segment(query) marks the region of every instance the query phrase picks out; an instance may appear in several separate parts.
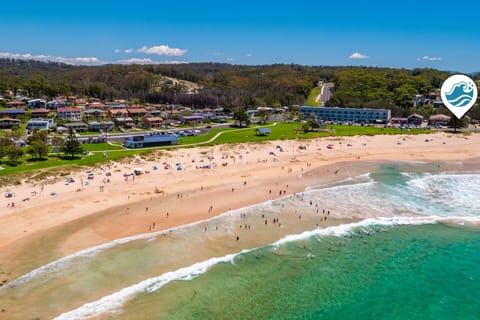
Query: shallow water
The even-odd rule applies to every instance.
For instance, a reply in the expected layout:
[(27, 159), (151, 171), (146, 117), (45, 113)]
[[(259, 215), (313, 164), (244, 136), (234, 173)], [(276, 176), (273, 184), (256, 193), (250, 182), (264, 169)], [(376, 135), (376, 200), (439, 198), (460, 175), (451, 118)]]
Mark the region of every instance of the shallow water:
[[(369, 174), (358, 175), (339, 183), (311, 188), (306, 192), (227, 213), (214, 219), (167, 231), (124, 239), (86, 250), (38, 268), (38, 261), (24, 260), (32, 265), (31, 272), (0, 289), (0, 308), (4, 308), (9, 319), (51, 318), (63, 314), (59, 319), (84, 319), (89, 317), (112, 316), (126, 319), (201, 318), (265, 318), (288, 319), (349, 318), (356, 314), (366, 318), (384, 318), (385, 312), (392, 308), (392, 319), (411, 319), (423, 304), (425, 318), (446, 318), (459, 314), (463, 319), (479, 310), (468, 298), (480, 283), (471, 270), (479, 264), (473, 252), (478, 246), (480, 215), (480, 175), (474, 172), (463, 172), (461, 164), (397, 163), (372, 164)], [(457, 296), (471, 302), (464, 313), (452, 313), (452, 303), (458, 303), (457, 297), (451, 297), (452, 290), (461, 291)], [(463, 279), (443, 280), (461, 271), (472, 283)], [(463, 262), (448, 269), (445, 264), (458, 260)], [(398, 305), (388, 304), (387, 300), (395, 300)]]
[(125, 311), (118, 319), (353, 319), (477, 319), (480, 315), (480, 304), (476, 298), (480, 289), (479, 264), (480, 230), (437, 225), (400, 226), (379, 230), (372, 226), (368, 234), (364, 230), (350, 237), (311, 237), (304, 240), (287, 243), (276, 250), (266, 247), (237, 257), (233, 264), (223, 263), (214, 266), (207, 273), (189, 281), (178, 281), (167, 285), (154, 293), (140, 295), (125, 306)]

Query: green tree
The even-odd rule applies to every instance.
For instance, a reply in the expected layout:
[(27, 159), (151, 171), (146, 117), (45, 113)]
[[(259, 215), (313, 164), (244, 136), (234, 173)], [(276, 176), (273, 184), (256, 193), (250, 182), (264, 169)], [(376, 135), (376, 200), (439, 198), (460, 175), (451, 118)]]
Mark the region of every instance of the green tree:
[(63, 149), (63, 148), (65, 141), (62, 136), (54, 136), (52, 139), (52, 145), (57, 151), (57, 152)]
[(303, 123), (302, 126), (302, 130), (306, 133), (311, 131), (312, 129), (312, 127), (311, 127), (309, 122), (307, 121)]
[(11, 130), (11, 136), (14, 140), (18, 140), (19, 139), (23, 136), (24, 132), (20, 127), (17, 126), (13, 126)]
[(457, 132), (457, 128), (463, 128), (468, 126), (468, 123), (466, 119), (465, 118), (459, 119), (454, 115), (452, 114), (448, 124), (449, 127), (454, 128), (454, 132)]
[(248, 126), (249, 122), (250, 122), (249, 117), (247, 113), (243, 111), (238, 111), (234, 113), (233, 119), (237, 122), (238, 122), (239, 127)]
[(0, 137), (0, 159), (7, 155), (7, 151), (9, 147), (13, 146), (13, 143), (11, 139), (7, 137)]
[(62, 148), (62, 150), (65, 154), (66, 156), (68, 153), (73, 160), (75, 154), (77, 154), (82, 153), (83, 149), (74, 132), (71, 128)]
[(41, 141), (46, 144), (47, 144), (48, 140), (48, 131), (46, 130), (40, 130), (29, 136), (27, 140), (29, 144), (30, 144), (35, 141)]
[(18, 164), (18, 160), (23, 156), (24, 152), (20, 147), (15, 147), (12, 143), (12, 145), (6, 148), (6, 154), (9, 160), (9, 162), (8, 163), (13, 166), (17, 165)]
[(46, 157), (48, 154), (48, 147), (46, 143), (45, 143), (41, 140), (36, 140), (31, 143), (27, 149), (27, 153), (31, 155), (33, 157), (32, 158), (36, 156), (38, 159), (42, 159)]

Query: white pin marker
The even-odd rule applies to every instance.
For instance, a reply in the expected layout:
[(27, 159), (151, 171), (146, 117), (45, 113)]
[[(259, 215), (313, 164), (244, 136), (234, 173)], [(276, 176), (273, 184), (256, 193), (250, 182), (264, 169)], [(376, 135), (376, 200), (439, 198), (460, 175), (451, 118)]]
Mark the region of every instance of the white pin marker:
[(441, 88), (441, 96), (443, 104), (460, 120), (476, 102), (478, 93), (476, 84), (472, 79), (464, 75), (453, 75), (446, 79)]

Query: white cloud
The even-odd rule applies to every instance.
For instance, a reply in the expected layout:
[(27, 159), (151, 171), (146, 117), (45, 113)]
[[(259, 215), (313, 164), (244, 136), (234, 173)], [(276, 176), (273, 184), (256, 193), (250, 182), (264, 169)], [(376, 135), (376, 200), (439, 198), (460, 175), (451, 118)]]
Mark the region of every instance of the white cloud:
[(112, 61), (100, 60), (95, 57), (76, 57), (72, 58), (66, 57), (43, 55), (33, 55), (28, 53), (24, 54), (3, 52), (0, 52), (0, 58), (5, 58), (23, 60), (33, 60), (47, 62), (56, 62), (73, 65), (94, 65), (117, 64), (182, 64), (189, 63), (186, 61), (178, 61), (174, 60), (164, 61), (157, 61), (147, 58), (133, 58), (129, 59)]
[[(78, 58), (73, 58), (73, 61), (80, 64), (95, 64), (99, 62), (99, 60), (95, 57), (76, 57)], [(65, 59), (69, 60), (71, 59), (67, 58)]]
[(133, 49), (129, 48), (129, 49), (124, 50), (124, 53), (128, 53), (128, 54), (133, 52)]
[(33, 60), (49, 62), (57, 62), (74, 65), (79, 64), (88, 65), (95, 64), (99, 64), (100, 61), (95, 57), (76, 57), (72, 58), (56, 56), (42, 55), (33, 55), (28, 53), (24, 54), (4, 52), (0, 54), (0, 58), (6, 58), (24, 60)]
[(115, 49), (114, 52), (116, 53), (118, 53), (122, 50), (118, 49)]
[(227, 58), (227, 61), (232, 62), (235, 60), (232, 58)]
[(349, 59), (353, 59), (357, 60), (370, 58), (368, 56), (357, 52), (354, 53), (349, 56)]
[(443, 59), (440, 57), (436, 57), (424, 56), (420, 59), (422, 60), (429, 61), (440, 61)]
[(247, 57), (252, 57), (252, 54), (251, 53), (247, 53), (246, 56)]
[(175, 48), (171, 48), (167, 45), (160, 45), (158, 46), (153, 46), (149, 48), (147, 46), (143, 46), (143, 47), (137, 50), (137, 52), (148, 54), (164, 55), (171, 56), (182, 56), (188, 51), (184, 49)]

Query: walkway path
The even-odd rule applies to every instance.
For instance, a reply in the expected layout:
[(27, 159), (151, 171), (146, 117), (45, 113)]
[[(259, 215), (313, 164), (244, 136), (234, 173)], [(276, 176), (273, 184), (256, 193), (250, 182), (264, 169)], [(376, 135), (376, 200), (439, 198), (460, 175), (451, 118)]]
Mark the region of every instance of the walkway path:
[[(277, 122), (274, 123), (270, 125), (268, 125), (257, 126), (253, 127), (243, 128), (219, 132), (213, 136), (213, 137), (206, 141), (199, 142), (188, 144), (184, 144), (172, 145), (160, 147), (152, 147), (140, 148), (138, 149), (145, 150), (150, 150), (164, 148), (171, 148), (186, 147), (197, 146), (207, 144), (212, 142), (219, 138), (222, 134), (239, 131), (249, 130), (258, 128), (263, 127), (272, 127), (277, 125)], [(89, 151), (93, 153), (104, 152), (118, 152), (128, 150), (135, 150), (133, 149), (126, 148), (122, 146), (121, 145), (122, 149), (114, 150), (105, 150)], [(111, 144), (113, 143), (107, 142), (111, 145), (113, 145), (118, 146), (115, 144)]]

